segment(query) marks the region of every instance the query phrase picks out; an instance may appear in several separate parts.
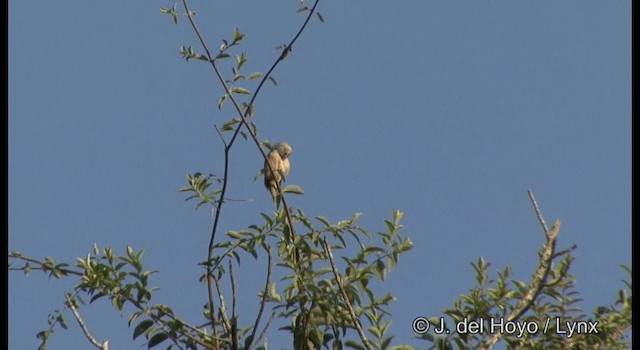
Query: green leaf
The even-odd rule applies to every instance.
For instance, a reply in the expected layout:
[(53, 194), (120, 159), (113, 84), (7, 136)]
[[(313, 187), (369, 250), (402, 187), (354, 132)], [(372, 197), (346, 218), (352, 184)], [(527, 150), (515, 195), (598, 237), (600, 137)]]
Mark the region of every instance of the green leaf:
[(518, 289), (521, 293), (525, 292), (528, 286), (525, 282), (520, 281), (516, 280), (513, 280), (512, 282)]
[[(240, 119), (234, 118), (227, 121), (223, 124), (222, 129), (223, 131), (229, 129), (229, 130), (233, 130), (233, 128), (232, 126), (237, 124), (240, 123)], [(225, 96), (222, 97), (226, 97), (226, 94)]]
[(392, 223), (388, 220), (384, 220), (385, 223), (387, 227), (388, 232), (392, 233), (393, 232), (395, 231), (395, 227), (393, 223)]
[[(244, 115), (249, 117), (253, 116), (254, 110), (254, 106), (252, 105), (248, 105), (248, 104), (243, 102), (242, 106), (243, 104)], [(257, 132), (255, 124), (251, 123), (250, 124), (252, 131), (253, 129), (254, 134), (257, 134)]]
[(128, 326), (131, 327), (131, 325), (142, 313), (143, 312), (139, 311), (134, 313), (129, 317), (128, 324)]
[(90, 300), (90, 303), (92, 303), (100, 298), (104, 297), (106, 295), (102, 293), (97, 293), (97, 294), (93, 296)]
[(68, 324), (67, 326), (66, 321), (62, 315), (59, 315), (57, 318), (58, 323), (60, 324), (63, 329), (68, 329)]
[(379, 247), (373, 246), (369, 246), (364, 249), (364, 252), (368, 253), (377, 252), (384, 252), (385, 250)]
[[(247, 60), (246, 53), (244, 52), (239, 55), (236, 56), (236, 68), (231, 71), (234, 72), (234, 75), (239, 74), (239, 72), (242, 67), (246, 62)], [(237, 68), (237, 72), (236, 70)]]
[(47, 344), (49, 336), (53, 333), (53, 330), (50, 330), (46, 331), (42, 331), (37, 334), (36, 337), (42, 341), (41, 345), (38, 348), (38, 350), (46, 350), (47, 348)]
[(321, 216), (316, 216), (315, 219), (319, 221), (324, 224), (324, 225), (328, 227), (329, 226), (331, 226), (330, 222), (325, 218)]
[(23, 272), (26, 277), (32, 270), (31, 266), (28, 261), (25, 266), (24, 265)]
[(165, 341), (168, 337), (168, 335), (167, 334), (163, 332), (164, 333), (159, 333), (153, 336), (149, 341), (148, 345), (148, 349), (149, 349)]
[(225, 234), (228, 234), (226, 235), (232, 238), (239, 239), (243, 238), (241, 237), (243, 236), (239, 233), (235, 231), (229, 231)]
[(231, 90), (231, 92), (241, 94), (251, 94), (250, 91), (244, 88), (240, 87), (233, 87)]
[(386, 268), (384, 262), (380, 261), (382, 260), (377, 260), (375, 268), (377, 273), (381, 280), (385, 280), (386, 274)]
[(235, 28), (233, 35), (233, 44), (235, 44), (239, 42), (244, 38), (245, 34), (241, 33), (239, 29), (237, 28)]
[(197, 54), (193, 56), (195, 57), (193, 58), (204, 61), (209, 61), (208, 57), (205, 55), (201, 54)]
[(269, 140), (265, 140), (260, 143), (269, 150), (273, 150), (274, 149), (274, 145), (272, 145), (272, 144)]
[(388, 337), (382, 341), (381, 346), (380, 348), (384, 350), (385, 349), (387, 349), (391, 341), (392, 341), (393, 337)]
[(370, 327), (367, 329), (375, 338), (380, 339), (382, 336), (381, 332), (376, 328), (374, 327)]
[(283, 192), (288, 193), (290, 193), (302, 195), (304, 194), (304, 191), (299, 186), (295, 185), (288, 185), (290, 186), (286, 186), (283, 190)]
[(254, 178), (254, 182), (259, 178), (264, 175), (264, 169), (260, 169)]
[(161, 6), (160, 11), (163, 15), (164, 14), (171, 16), (174, 22), (174, 24), (177, 24), (177, 16), (176, 5), (175, 3), (171, 9), (166, 9), (162, 7)]
[(139, 336), (144, 333), (153, 325), (153, 321), (149, 319), (141, 321), (134, 330), (133, 334), (133, 338), (134, 340)]
[(271, 282), (270, 286), (269, 287), (269, 297), (274, 300), (278, 302), (281, 302), (282, 298), (281, 297), (277, 292), (276, 290), (276, 286), (275, 282)]
[(345, 342), (345, 347), (346, 345), (349, 349), (350, 348), (358, 350), (366, 350), (366, 348), (361, 344), (352, 340), (349, 340)]
[(249, 80), (253, 79), (260, 78), (263, 76), (262, 73), (258, 72), (254, 72), (254, 73), (249, 74), (246, 79)]
[(408, 238), (402, 242), (398, 248), (399, 248), (399, 252), (401, 252), (401, 253), (412, 249), (413, 248), (413, 244)]
[[(225, 94), (219, 97), (221, 98), (218, 101), (218, 110), (220, 111), (222, 110), (222, 106), (224, 106), (224, 100), (228, 99), (227, 98), (227, 94)], [(223, 132), (224, 131), (224, 127), (222, 127)]]

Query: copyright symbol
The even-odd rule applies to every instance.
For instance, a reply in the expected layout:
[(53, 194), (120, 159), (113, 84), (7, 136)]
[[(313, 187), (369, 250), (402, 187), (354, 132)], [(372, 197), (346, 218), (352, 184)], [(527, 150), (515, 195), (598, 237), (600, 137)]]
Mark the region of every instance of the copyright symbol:
[(430, 324), (426, 317), (417, 317), (412, 323), (412, 328), (415, 333), (420, 334), (424, 334), (429, 330), (430, 326)]

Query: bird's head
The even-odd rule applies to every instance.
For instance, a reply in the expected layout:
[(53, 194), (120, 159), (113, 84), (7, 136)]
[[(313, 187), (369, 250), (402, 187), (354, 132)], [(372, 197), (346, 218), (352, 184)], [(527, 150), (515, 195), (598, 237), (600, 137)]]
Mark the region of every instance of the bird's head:
[(276, 144), (274, 148), (278, 152), (282, 159), (285, 159), (289, 157), (292, 153), (292, 148), (289, 144), (285, 142), (281, 142), (281, 143)]

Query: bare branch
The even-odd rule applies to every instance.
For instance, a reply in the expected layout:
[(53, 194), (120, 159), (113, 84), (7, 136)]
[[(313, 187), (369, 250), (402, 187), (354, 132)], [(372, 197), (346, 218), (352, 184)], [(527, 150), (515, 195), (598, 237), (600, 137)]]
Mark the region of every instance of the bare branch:
[(266, 333), (270, 326), (272, 322), (275, 317), (275, 312), (272, 312), (271, 316), (270, 317), (265, 325), (258, 338), (254, 339), (252, 346), (256, 344), (258, 340), (260, 340), (265, 339), (265, 345), (264, 347), (266, 350)]
[(547, 226), (546, 222), (543, 216), (536, 200), (532, 191), (528, 190), (527, 192), (536, 214), (536, 216), (542, 227), (546, 235), (548, 236), (549, 230)]
[(264, 311), (269, 293), (269, 286), (271, 282), (272, 266), (273, 268), (272, 259), (272, 253), (270, 247), (266, 247), (268, 261), (267, 262), (267, 271), (264, 288), (259, 310), (254, 323), (253, 329), (251, 335), (252, 343), (250, 347), (254, 346), (257, 340), (255, 336), (257, 332), (262, 315)]
[(227, 145), (227, 144), (221, 132), (217, 126), (215, 124), (214, 127), (216, 131), (219, 136), (221, 141), (225, 147), (226, 149)]
[[(551, 230), (547, 229), (547, 226), (532, 192), (528, 191), (529, 197), (534, 207), (536, 215), (544, 230), (546, 241), (539, 253), (540, 258), (539, 264), (525, 293), (506, 319), (510, 322), (516, 321), (525, 313), (526, 313), (538, 297), (542, 290), (546, 285), (546, 281), (549, 275), (554, 258), (559, 255), (555, 253), (557, 238), (559, 233), (561, 222), (556, 219), (552, 225)], [(480, 349), (490, 349), (493, 345), (499, 341), (503, 334), (499, 332), (495, 333), (485, 341)]]
[[(227, 315), (226, 305), (220, 282), (218, 279), (214, 279), (216, 290), (217, 291), (220, 304), (220, 311), (219, 311), (221, 319), (221, 323), (224, 328), (225, 333), (229, 334), (231, 331), (231, 324)], [(211, 323), (214, 330), (215, 330), (215, 323)]]
[(86, 338), (88, 339), (90, 343), (98, 349), (103, 350), (109, 350), (109, 344), (108, 339), (101, 343), (96, 340), (92, 335), (87, 326), (84, 322), (80, 314), (79, 313), (74, 300), (72, 300), (70, 293), (65, 293), (65, 297), (68, 305)]

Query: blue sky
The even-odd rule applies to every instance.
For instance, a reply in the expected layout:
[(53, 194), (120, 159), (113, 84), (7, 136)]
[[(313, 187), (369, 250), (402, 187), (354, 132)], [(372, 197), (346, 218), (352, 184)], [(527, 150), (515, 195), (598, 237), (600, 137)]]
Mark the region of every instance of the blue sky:
[[(320, 2), (319, 9), (327, 23), (313, 22), (275, 74), (279, 86), (268, 85), (257, 101), (256, 121), (261, 139), (289, 141), (293, 145), (292, 172), (286, 181), (301, 186), (307, 194), (289, 199), (309, 216), (322, 215), (336, 222), (362, 211), (361, 224), (375, 233), (396, 208), (405, 212), (404, 233), (414, 241), (414, 249), (401, 258), (399, 267), (380, 288), (399, 298), (391, 307), (395, 341), (421, 347), (426, 343), (413, 339), (410, 324), (415, 317), (437, 315), (474, 284), (471, 262), (482, 256), (492, 263), (492, 273), (512, 265), (515, 278), (529, 280), (543, 237), (525, 192), (532, 188), (548, 221), (558, 218), (563, 222), (559, 247), (577, 246), (573, 271), (587, 313), (599, 305), (612, 303), (625, 275), (618, 265), (631, 262), (631, 100), (630, 1), (586, 1), (552, 2), (374, 1)], [(184, 61), (179, 54), (180, 45), (199, 47), (185, 20), (176, 26), (158, 10), (174, 2), (9, 2), (9, 250), (69, 262), (90, 252), (93, 244), (114, 247), (121, 255), (127, 245), (146, 250), (146, 268), (161, 271), (152, 282), (161, 288), (156, 301), (169, 304), (185, 318), (198, 323), (205, 295), (197, 263), (205, 259), (211, 220), (207, 210), (196, 210), (177, 189), (185, 186), (187, 172), (221, 173), (222, 146), (213, 128), (234, 115), (229, 108), (219, 112), (215, 106), (221, 91), (206, 63)], [(265, 71), (277, 54), (275, 47), (288, 41), (303, 20), (293, 0), (276, 2), (192, 2), (202, 31), (213, 48), (237, 26), (247, 35), (241, 49), (248, 53), (247, 71)], [(63, 293), (73, 284), (33, 274), (26, 278), (16, 272), (9, 277), (9, 349), (37, 348), (36, 332), (45, 329), (47, 314), (62, 305)], [(240, 142), (233, 155), (231, 197), (251, 200), (229, 204), (221, 229), (238, 230), (260, 220), (258, 213), (272, 211), (270, 200), (260, 181), (252, 181), (262, 162), (252, 143)], [(98, 338), (111, 340), (112, 348), (138, 348), (142, 342), (132, 343), (126, 320), (104, 303), (81, 309)], [(54, 334), (50, 349), (88, 348), (78, 328)], [(290, 347), (290, 342), (271, 337), (271, 348)], [(255, 302), (249, 292), (244, 305), (248, 313)]]

